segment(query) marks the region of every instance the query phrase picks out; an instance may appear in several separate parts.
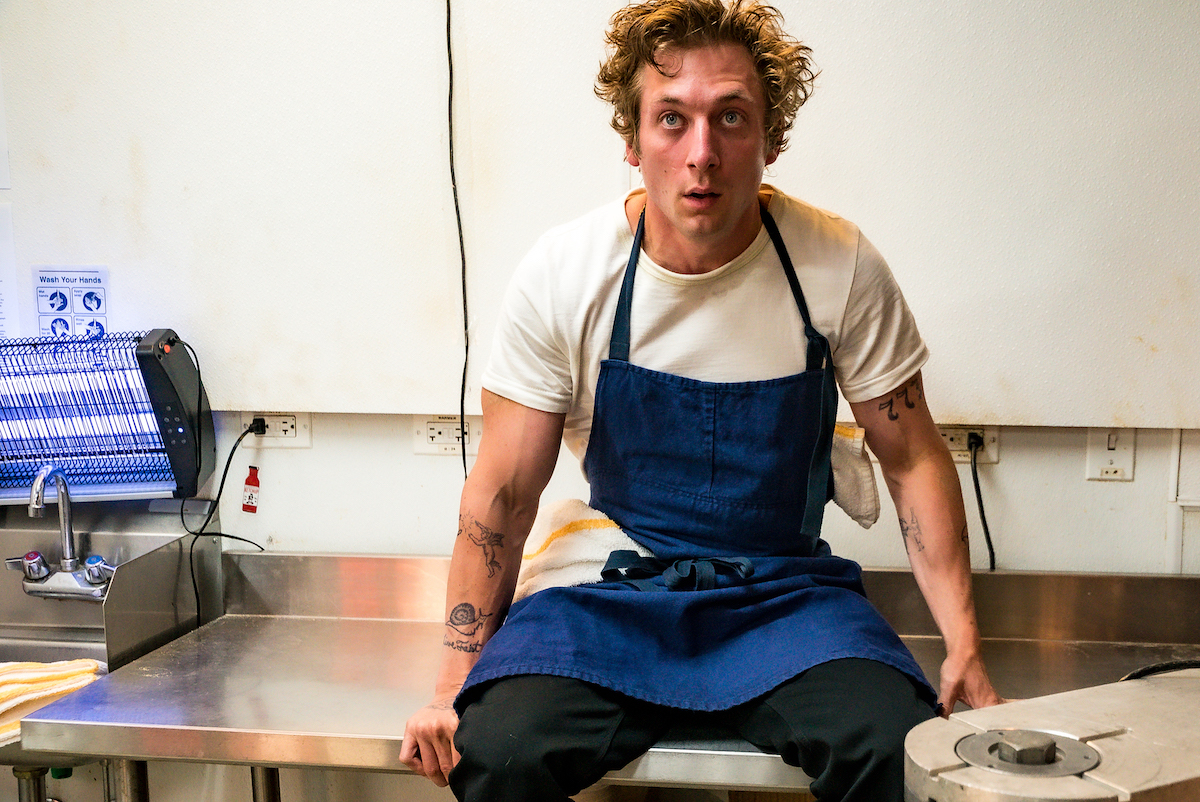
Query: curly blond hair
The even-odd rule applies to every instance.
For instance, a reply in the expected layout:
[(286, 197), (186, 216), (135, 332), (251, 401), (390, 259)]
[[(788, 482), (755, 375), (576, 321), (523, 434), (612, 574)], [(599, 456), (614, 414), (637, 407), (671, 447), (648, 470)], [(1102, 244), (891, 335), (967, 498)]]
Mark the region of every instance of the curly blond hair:
[(606, 37), (609, 53), (598, 74), (595, 89), (597, 96), (614, 106), (612, 126), (635, 152), (639, 152), (638, 118), (642, 91), (641, 68), (646, 63), (666, 75), (657, 55), (665, 48), (687, 49), (706, 45), (734, 43), (746, 47), (760, 78), (766, 101), (766, 138), (768, 150), (787, 148), (787, 136), (798, 110), (812, 93), (817, 72), (811, 61), (811, 50), (783, 31), (781, 12), (756, 0), (733, 0), (728, 5), (721, 0), (647, 0), (614, 13)]

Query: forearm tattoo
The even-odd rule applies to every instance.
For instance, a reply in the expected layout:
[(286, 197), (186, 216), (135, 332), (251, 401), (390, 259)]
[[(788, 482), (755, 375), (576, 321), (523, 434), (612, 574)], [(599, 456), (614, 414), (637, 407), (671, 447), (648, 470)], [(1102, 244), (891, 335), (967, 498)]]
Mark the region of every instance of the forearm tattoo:
[(961, 541), (965, 543), (969, 542), (968, 531), (968, 527), (964, 524), (960, 534)]
[(480, 652), (482, 648), (482, 644), (460, 639), (451, 640), (449, 637), (445, 637), (443, 641), (444, 646), (455, 650), (467, 653), (475, 653)]
[(899, 519), (899, 523), (904, 540), (906, 553), (920, 552), (924, 550), (924, 546), (922, 540), (921, 526), (915, 513), (915, 509), (910, 508), (911, 520), (907, 520), (902, 515)]
[(459, 524), (460, 534), (466, 534), (470, 541), (481, 548), (488, 571), (488, 577), (494, 577), (501, 567), (496, 555), (496, 549), (504, 546), (505, 535), (484, 525), (470, 515), (460, 515)]
[(474, 605), (464, 602), (454, 607), (446, 621), (447, 631), (442, 645), (463, 652), (479, 652), (482, 648), (482, 639), (478, 636), (486, 621), (493, 615), (478, 610)]
[(921, 378), (918, 374), (908, 383), (896, 391), (884, 401), (879, 404), (879, 411), (886, 411), (888, 420), (894, 421), (899, 419), (901, 408), (912, 409), (916, 408), (916, 402), (924, 398)]

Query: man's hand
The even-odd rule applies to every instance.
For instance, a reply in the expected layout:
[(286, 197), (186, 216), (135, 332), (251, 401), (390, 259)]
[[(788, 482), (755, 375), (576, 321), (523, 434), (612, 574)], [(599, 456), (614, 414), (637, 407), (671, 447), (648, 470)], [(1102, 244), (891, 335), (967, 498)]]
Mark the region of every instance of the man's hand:
[(454, 694), (447, 697), (437, 699), (418, 711), (407, 721), (399, 759), (414, 772), (424, 776), (441, 788), (447, 786), (450, 772), (457, 763), (460, 756), (452, 743), (458, 724), (458, 717), (453, 708)]
[(946, 718), (952, 713), (956, 704), (960, 701), (974, 709), (1002, 703), (1006, 701), (994, 690), (980, 654), (976, 652), (966, 656), (949, 655), (942, 664), (940, 674), (939, 702), (941, 706), (941, 715)]

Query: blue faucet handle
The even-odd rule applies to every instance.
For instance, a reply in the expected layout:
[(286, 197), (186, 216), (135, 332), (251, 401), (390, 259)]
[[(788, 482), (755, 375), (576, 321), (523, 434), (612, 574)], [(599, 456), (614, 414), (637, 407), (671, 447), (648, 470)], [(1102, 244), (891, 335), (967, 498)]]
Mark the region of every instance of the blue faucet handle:
[(99, 555), (91, 555), (85, 561), (85, 575), (89, 583), (98, 585), (103, 584), (109, 580), (115, 573), (115, 568), (107, 563), (103, 557)]

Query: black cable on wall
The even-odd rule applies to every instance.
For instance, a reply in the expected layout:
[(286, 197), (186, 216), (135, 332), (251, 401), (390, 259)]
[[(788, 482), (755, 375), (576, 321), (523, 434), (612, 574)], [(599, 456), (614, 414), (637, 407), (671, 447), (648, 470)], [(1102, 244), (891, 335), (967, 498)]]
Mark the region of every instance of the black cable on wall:
[(979, 513), (989, 557), (989, 571), (996, 571), (996, 557), (989, 527), (987, 522), (979, 479), (977, 457), (979, 451), (984, 448), (983, 438), (973, 432), (968, 435), (968, 446), (971, 456), (971, 469), (973, 482)]
[(465, 404), (470, 345), (465, 246), (461, 211), (456, 178), (456, 161), (454, 143), (454, 78), (451, 21), (451, 0), (446, 0), (446, 44), (448, 75), (448, 154), (452, 193), (454, 205), (460, 257), (462, 304), (462, 316), (464, 343), (463, 363), (460, 390), (459, 422), (461, 435), (460, 442), (464, 479), (467, 475), (466, 432)]

